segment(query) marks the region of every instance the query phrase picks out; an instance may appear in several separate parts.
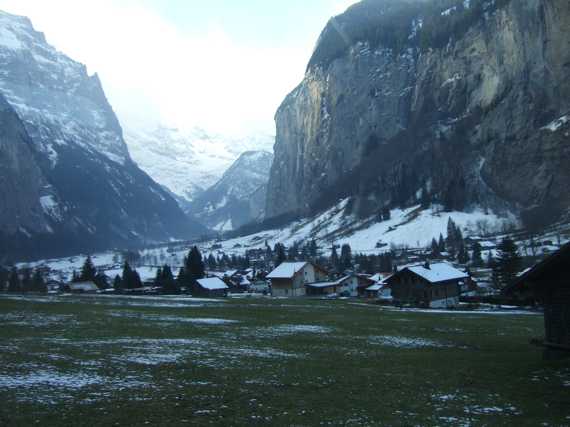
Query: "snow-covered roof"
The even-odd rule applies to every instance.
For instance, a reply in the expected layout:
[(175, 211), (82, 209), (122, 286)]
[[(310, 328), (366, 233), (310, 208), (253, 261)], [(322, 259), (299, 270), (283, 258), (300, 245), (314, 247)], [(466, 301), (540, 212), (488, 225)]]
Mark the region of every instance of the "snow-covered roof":
[(203, 288), (209, 290), (223, 290), (228, 289), (228, 286), (220, 279), (216, 277), (212, 278), (201, 279), (197, 280), (198, 284)]
[(367, 288), (366, 287), (366, 291), (378, 291), (382, 289), (383, 287), (384, 286), (380, 284), (376, 284), (371, 286)]
[(75, 283), (70, 283), (69, 288), (73, 291), (85, 291), (83, 292), (97, 291), (98, 289), (97, 285), (93, 282), (79, 282)]
[(447, 263), (438, 263), (430, 265), (429, 269), (424, 266), (413, 266), (406, 268), (421, 277), (432, 283), (436, 283), (453, 280), (466, 279), (470, 276), (468, 274), (459, 270)]
[(353, 276), (349, 275), (341, 278), (335, 281), (319, 282), (312, 283), (305, 285), (307, 286), (315, 288), (324, 288), (337, 286), (341, 286), (344, 282), (352, 277)]
[(269, 279), (288, 279), (292, 278), (308, 264), (307, 262), (285, 262), (272, 271), (267, 277)]

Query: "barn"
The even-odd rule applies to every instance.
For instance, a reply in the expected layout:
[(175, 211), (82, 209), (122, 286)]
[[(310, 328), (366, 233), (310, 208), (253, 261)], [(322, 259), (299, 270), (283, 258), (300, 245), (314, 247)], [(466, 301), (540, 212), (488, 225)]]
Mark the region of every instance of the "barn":
[(534, 267), (520, 276), (515, 283), (505, 289), (507, 295), (519, 294), (525, 297), (532, 296), (544, 306), (545, 340), (545, 346), (570, 351), (570, 244), (566, 244), (558, 251), (548, 257)]
[(212, 297), (224, 297), (228, 295), (229, 287), (220, 279), (216, 277), (212, 278), (208, 278), (202, 279), (197, 280), (195, 285), (192, 290), (193, 296)]

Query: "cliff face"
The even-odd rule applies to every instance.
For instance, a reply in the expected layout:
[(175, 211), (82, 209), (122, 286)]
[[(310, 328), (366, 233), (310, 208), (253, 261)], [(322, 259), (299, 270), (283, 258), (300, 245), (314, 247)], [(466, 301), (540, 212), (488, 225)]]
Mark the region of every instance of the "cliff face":
[(137, 167), (131, 159), (118, 121), (106, 98), (98, 77), (88, 75), (85, 67), (59, 52), (47, 43), (43, 34), (36, 32), (28, 19), (0, 12), (0, 258), (20, 259), (64, 255), (116, 247), (127, 247), (174, 238), (191, 238), (206, 229), (185, 215), (171, 196)]
[[(468, 209), (476, 205), (519, 212), (527, 212), (545, 207), (553, 214), (570, 207), (570, 170), (567, 166), (570, 156), (570, 5), (567, 0), (463, 1), (404, 2), (403, 10), (390, 0), (368, 0), (355, 5), (343, 15), (333, 19), (322, 34), (304, 80), (284, 101), (276, 114), (277, 132), (275, 159), (268, 186), (267, 217), (294, 213), (306, 214), (334, 204), (342, 197), (353, 196), (356, 212), (363, 215), (372, 213), (384, 207), (414, 203), (423, 197), (442, 203), (451, 209)], [(397, 25), (385, 34), (379, 34), (386, 25)], [(450, 31), (436, 29), (449, 24)]]

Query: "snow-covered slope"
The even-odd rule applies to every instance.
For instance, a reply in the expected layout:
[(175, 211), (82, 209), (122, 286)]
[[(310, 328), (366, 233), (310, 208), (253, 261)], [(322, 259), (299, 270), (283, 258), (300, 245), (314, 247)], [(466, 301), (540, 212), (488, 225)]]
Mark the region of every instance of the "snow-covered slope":
[(89, 76), (85, 67), (49, 46), (43, 34), (35, 31), (29, 19), (0, 12), (0, 260), (5, 256), (11, 259), (23, 257), (28, 258), (142, 244), (146, 242), (190, 238), (206, 230), (185, 215), (170, 194), (137, 167), (131, 159), (118, 121), (107, 100), (98, 76)]
[(323, 246), (335, 244), (350, 244), (354, 252), (367, 253), (384, 252), (394, 246), (416, 248), (427, 247), (433, 238), (438, 238), (440, 234), (446, 237), (448, 222), (450, 218), (468, 235), (481, 235), (482, 233), (499, 232), (507, 225), (517, 223), (514, 216), (500, 217), (491, 212), (475, 211), (469, 213), (463, 212), (445, 212), (439, 207), (422, 210), (419, 206), (403, 210), (397, 209), (391, 211), (391, 219), (382, 222), (375, 216), (362, 221), (351, 215), (347, 215), (346, 210), (349, 203), (348, 198), (324, 213), (312, 218), (296, 221), (285, 227), (261, 232), (223, 242), (223, 249), (230, 252), (237, 246), (242, 251), (247, 249), (264, 248), (266, 240), (271, 246), (279, 242), (288, 246), (298, 242), (305, 242), (314, 239)]
[(220, 181), (207, 190), (192, 203), (190, 211), (208, 227), (218, 231), (227, 231), (232, 230), (254, 220), (262, 219), (264, 213), (265, 189), (269, 177), (269, 173), (273, 160), (273, 155), (265, 151), (249, 151), (242, 154), (236, 161), (224, 174)]
[(198, 128), (187, 131), (163, 126), (159, 126), (151, 130), (135, 129), (126, 129), (125, 138), (132, 156), (136, 163), (156, 181), (167, 188), (175, 195), (190, 202), (201, 193), (215, 184), (242, 153), (252, 150), (272, 151), (275, 137), (260, 134), (249, 137), (242, 137), (234, 138), (210, 133)]

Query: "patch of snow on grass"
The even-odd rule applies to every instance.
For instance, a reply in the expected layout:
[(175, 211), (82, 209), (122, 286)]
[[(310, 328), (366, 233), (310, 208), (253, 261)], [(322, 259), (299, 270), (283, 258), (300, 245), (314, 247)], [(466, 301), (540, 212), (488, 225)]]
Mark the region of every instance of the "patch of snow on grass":
[(394, 336), (373, 336), (369, 337), (369, 341), (373, 344), (377, 344), (389, 347), (401, 348), (408, 349), (431, 348), (441, 348), (450, 347), (450, 345), (445, 344), (432, 340), (425, 339), (421, 338), (414, 338)]

